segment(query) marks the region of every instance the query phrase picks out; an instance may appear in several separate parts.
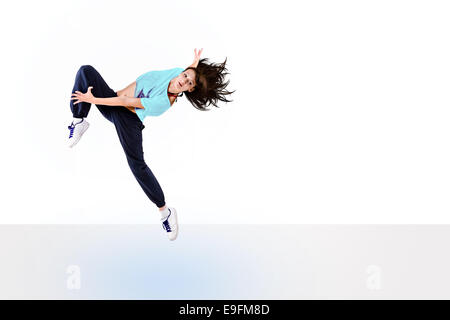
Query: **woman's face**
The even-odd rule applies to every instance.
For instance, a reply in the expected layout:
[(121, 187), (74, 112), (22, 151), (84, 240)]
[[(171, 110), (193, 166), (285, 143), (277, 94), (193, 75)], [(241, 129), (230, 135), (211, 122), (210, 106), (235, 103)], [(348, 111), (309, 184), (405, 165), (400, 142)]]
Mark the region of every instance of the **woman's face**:
[(196, 75), (194, 70), (190, 69), (184, 71), (178, 76), (170, 81), (169, 91), (173, 93), (180, 93), (185, 91), (189, 91), (190, 92), (194, 91), (196, 83), (195, 82), (195, 77)]

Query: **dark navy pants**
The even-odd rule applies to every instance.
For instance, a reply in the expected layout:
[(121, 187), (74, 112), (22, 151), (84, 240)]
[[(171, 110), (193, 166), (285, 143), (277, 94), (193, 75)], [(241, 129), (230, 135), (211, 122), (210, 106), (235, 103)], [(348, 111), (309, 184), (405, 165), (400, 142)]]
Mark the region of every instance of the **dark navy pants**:
[[(165, 204), (164, 194), (156, 178), (144, 160), (142, 141), (142, 131), (145, 127), (135, 113), (122, 106), (118, 106), (96, 105), (103, 116), (114, 124), (121, 144), (125, 153), (130, 168), (138, 182), (150, 200), (159, 207), (163, 207)], [(76, 75), (75, 82), (72, 92), (79, 91), (85, 94), (89, 86), (93, 87), (91, 91), (95, 97), (102, 98), (117, 97), (117, 93), (110, 88), (96, 69), (88, 65), (83, 65), (78, 71)], [(78, 118), (87, 117), (91, 106), (91, 103), (81, 102), (74, 105), (74, 100), (70, 100), (70, 106), (74, 117)]]

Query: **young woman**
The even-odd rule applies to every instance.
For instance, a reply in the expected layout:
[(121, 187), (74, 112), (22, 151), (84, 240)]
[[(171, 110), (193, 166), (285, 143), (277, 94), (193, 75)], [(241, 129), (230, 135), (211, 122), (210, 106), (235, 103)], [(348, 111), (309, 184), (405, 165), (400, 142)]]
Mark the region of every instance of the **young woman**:
[(220, 64), (211, 63), (206, 59), (200, 59), (202, 50), (194, 49), (194, 62), (186, 69), (181, 68), (159, 71), (151, 71), (142, 75), (134, 82), (125, 88), (116, 92), (110, 88), (93, 66), (85, 65), (80, 68), (76, 76), (71, 98), (70, 105), (74, 120), (68, 128), (70, 132), (68, 142), (70, 147), (76, 145), (89, 126), (86, 119), (92, 103), (96, 105), (103, 116), (114, 124), (121, 144), (123, 148), (130, 168), (141, 187), (148, 197), (160, 209), (162, 225), (170, 240), (175, 240), (178, 233), (177, 211), (172, 207), (167, 207), (165, 201), (164, 194), (157, 180), (144, 160), (142, 142), (142, 130), (146, 127), (142, 124), (146, 116), (159, 116), (169, 109), (184, 93), (193, 106), (202, 111), (209, 111), (208, 105), (217, 106), (218, 101), (231, 102), (225, 97), (233, 92), (225, 90), (230, 81), (225, 82), (226, 68), (226, 60)]

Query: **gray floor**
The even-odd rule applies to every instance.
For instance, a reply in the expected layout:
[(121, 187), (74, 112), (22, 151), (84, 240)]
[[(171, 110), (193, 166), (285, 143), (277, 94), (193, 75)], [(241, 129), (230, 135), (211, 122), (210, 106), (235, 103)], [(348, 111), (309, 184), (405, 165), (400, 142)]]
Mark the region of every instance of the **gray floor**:
[(450, 263), (448, 246), (450, 238), (450, 226), (444, 225), (182, 225), (178, 240), (169, 243), (160, 225), (0, 225), (0, 298), (49, 299), (371, 299), (449, 299), (450, 275)]

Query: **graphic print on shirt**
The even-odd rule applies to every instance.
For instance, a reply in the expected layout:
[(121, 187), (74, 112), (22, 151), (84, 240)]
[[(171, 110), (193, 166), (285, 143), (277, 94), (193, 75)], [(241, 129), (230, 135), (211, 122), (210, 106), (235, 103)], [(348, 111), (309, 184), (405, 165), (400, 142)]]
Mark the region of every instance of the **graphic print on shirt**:
[(143, 90), (142, 88), (141, 90), (137, 96), (137, 98), (149, 98), (150, 96), (150, 92), (151, 94), (152, 89), (149, 90), (147, 94), (148, 95), (144, 95)]

